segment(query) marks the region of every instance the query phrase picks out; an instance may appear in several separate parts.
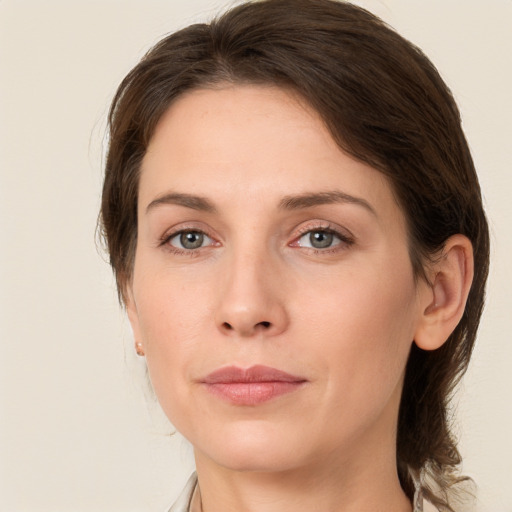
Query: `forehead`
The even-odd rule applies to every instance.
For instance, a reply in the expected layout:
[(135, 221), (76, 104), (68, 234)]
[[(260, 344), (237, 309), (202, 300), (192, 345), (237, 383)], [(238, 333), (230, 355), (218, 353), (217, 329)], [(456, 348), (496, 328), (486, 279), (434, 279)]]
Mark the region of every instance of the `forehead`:
[(250, 197), (257, 200), (286, 195), (335, 189), (363, 197), (381, 209), (396, 205), (388, 181), (381, 173), (343, 152), (333, 139), (320, 116), (306, 102), (290, 91), (277, 87), (249, 85), (236, 85), (215, 89), (199, 89), (184, 94), (171, 105), (158, 124), (143, 161), (140, 186), (140, 203), (147, 205), (155, 196), (169, 190), (210, 196), (221, 201), (225, 197)]
[[(198, 89), (185, 93), (174, 102), (160, 120), (150, 142), (144, 161), (153, 160), (159, 156), (177, 160), (184, 157), (198, 163), (205, 161), (228, 162), (243, 162), (247, 165), (253, 157), (274, 159), (274, 166), (278, 165), (281, 157), (288, 151), (289, 156), (308, 150), (308, 146), (320, 143), (339, 151), (319, 116), (297, 94), (279, 87), (248, 85), (233, 85), (214, 89)], [(309, 144), (305, 146), (297, 143), (309, 139)]]

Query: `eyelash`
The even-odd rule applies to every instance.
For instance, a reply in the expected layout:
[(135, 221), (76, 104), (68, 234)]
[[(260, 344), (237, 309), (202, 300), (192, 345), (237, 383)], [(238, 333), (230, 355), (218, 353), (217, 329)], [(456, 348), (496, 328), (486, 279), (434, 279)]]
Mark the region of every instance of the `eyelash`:
[[(314, 254), (327, 254), (341, 251), (354, 244), (355, 241), (352, 235), (341, 233), (340, 230), (335, 229), (329, 224), (311, 224), (301, 228), (291, 243), (287, 244), (292, 247), (301, 247), (305, 250)], [(192, 227), (188, 228), (183, 228), (163, 235), (160, 240), (158, 246), (162, 247), (174, 254), (181, 255), (192, 256), (190, 257), (198, 256), (201, 250), (212, 246), (219, 245), (212, 236), (202, 229)], [(205, 236), (212, 240), (214, 243), (207, 246), (194, 249), (181, 249), (170, 244), (170, 242), (173, 238), (188, 233), (197, 233)], [(339, 243), (331, 247), (321, 249), (312, 247), (308, 247), (299, 245), (298, 241), (307, 234), (315, 232), (320, 232), (333, 235), (339, 239)]]
[[(170, 241), (174, 238), (180, 235), (188, 233), (196, 233), (201, 234), (215, 242), (214, 237), (210, 235), (203, 229), (192, 227), (186, 227), (169, 233), (165, 233), (161, 238), (158, 245), (159, 247), (163, 247), (166, 250), (174, 254), (181, 255), (189, 256), (191, 257), (198, 256), (200, 250), (207, 247), (202, 247), (195, 249), (181, 249), (170, 244)], [(213, 245), (217, 245), (219, 242), (212, 244)]]
[(333, 246), (322, 249), (311, 247), (306, 247), (302, 246), (303, 249), (314, 254), (327, 254), (342, 251), (355, 243), (354, 237), (351, 234), (343, 233), (339, 230), (332, 227), (331, 224), (320, 224), (306, 225), (299, 230), (298, 234), (290, 245), (293, 247), (301, 247), (298, 243), (299, 240), (309, 233), (320, 232), (333, 235), (339, 239), (339, 243)]

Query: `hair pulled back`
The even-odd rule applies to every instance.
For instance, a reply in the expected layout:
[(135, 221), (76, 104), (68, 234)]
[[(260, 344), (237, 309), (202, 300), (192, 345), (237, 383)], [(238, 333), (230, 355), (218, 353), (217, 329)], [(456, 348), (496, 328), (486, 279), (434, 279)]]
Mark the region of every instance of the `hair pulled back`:
[(450, 236), (459, 233), (470, 238), (474, 250), (475, 274), (463, 318), (446, 343), (438, 350), (426, 352), (413, 345), (407, 365), (399, 416), (397, 439), (397, 465), (402, 488), (411, 499), (421, 471), (428, 477), (422, 481), (424, 495), (442, 510), (450, 510), (450, 487), (459, 480), (455, 471), (461, 459), (450, 429), (448, 406), (453, 389), (468, 366), (483, 305), (489, 255), (489, 237), (477, 176), (461, 126), (460, 114), (449, 90), (425, 54), (370, 13), (349, 3), (332, 0), (264, 0), (242, 3), (208, 24), (192, 25), (161, 40), (124, 79), (115, 95), (109, 115), (110, 135), (100, 219), (121, 299), (132, 274), (137, 236), (137, 202), (140, 164), (158, 121), (176, 97), (194, 88), (213, 88), (226, 83), (269, 84), (288, 88), (299, 94), (320, 114), (338, 145), (353, 156), (386, 174), (407, 220), (411, 262), (417, 279), (425, 279), (424, 269)]

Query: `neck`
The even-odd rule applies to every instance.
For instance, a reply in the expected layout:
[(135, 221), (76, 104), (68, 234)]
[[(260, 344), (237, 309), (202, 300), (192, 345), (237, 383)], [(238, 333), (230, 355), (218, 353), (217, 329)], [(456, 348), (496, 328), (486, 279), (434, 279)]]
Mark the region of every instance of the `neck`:
[(329, 456), (298, 468), (273, 472), (233, 471), (224, 467), (215, 466), (212, 461), (196, 452), (196, 463), (198, 475), (199, 491), (195, 496), (201, 504), (201, 512), (224, 512), (229, 509), (244, 512), (298, 512), (316, 510), (327, 512), (374, 512), (378, 511), (411, 512), (413, 507), (401, 488), (397, 473), (394, 449), (381, 449), (366, 450), (340, 456), (334, 452)]

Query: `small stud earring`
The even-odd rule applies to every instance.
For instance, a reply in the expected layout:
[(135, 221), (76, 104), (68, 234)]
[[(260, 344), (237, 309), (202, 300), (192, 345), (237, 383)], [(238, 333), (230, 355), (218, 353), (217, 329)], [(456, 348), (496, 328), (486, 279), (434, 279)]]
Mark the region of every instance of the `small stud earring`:
[(142, 357), (143, 356), (145, 355), (143, 348), (143, 344), (140, 342), (136, 342), (135, 345), (137, 355)]

